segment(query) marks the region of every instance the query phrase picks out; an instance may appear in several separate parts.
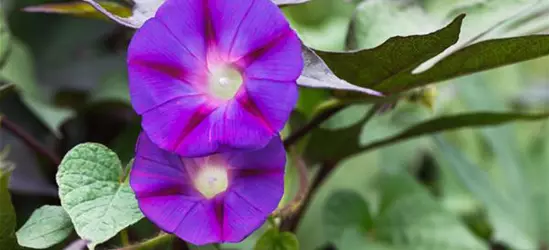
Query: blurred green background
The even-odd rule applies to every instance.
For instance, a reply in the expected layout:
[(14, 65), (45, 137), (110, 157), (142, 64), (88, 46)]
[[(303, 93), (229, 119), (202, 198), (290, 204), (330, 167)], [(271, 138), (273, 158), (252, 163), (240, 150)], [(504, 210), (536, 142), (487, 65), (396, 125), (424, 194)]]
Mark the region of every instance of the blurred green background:
[[(393, 250), (492, 249), (549, 250), (549, 123), (545, 120), (479, 129), (466, 129), (413, 140), (350, 157), (337, 164), (337, 168), (316, 193), (297, 231), (301, 249), (388, 249)], [(1, 92), (0, 113), (29, 132), (36, 139), (61, 156), (78, 143), (92, 141), (109, 145), (127, 162), (132, 157), (135, 139), (139, 130), (139, 119), (129, 105), (125, 59), (125, 51), (133, 31), (104, 20), (60, 15), (22, 12), (21, 8), (52, 2), (44, 0), (1, 0), (0, 37), (9, 34), (9, 44), (0, 38), (0, 53), (9, 53), (0, 64), (0, 83), (16, 85), (13, 89)], [(305, 44), (316, 49), (340, 51), (375, 47), (391, 37), (430, 33), (444, 26), (460, 13), (467, 13), (460, 39), (464, 42), (490, 29), (483, 39), (549, 33), (549, 1), (508, 0), (314, 0), (306, 4), (283, 7), (283, 11)], [(541, 112), (549, 110), (549, 57), (463, 77), (439, 84), (413, 98), (401, 99), (394, 109), (378, 114), (363, 126), (359, 124), (370, 108), (367, 104), (356, 104), (346, 108), (320, 126), (331, 130), (343, 130), (359, 127), (358, 139), (361, 145), (392, 135), (424, 120), (446, 114), (480, 111), (516, 111)], [(0, 147), (10, 147), (8, 159), (16, 165), (10, 184), (19, 226), (26, 221), (32, 211), (43, 204), (59, 204), (54, 177), (56, 168), (3, 128), (0, 134)], [(329, 90), (301, 89), (299, 102), (293, 119), (297, 120), (311, 117), (316, 107), (333, 94)], [(145, 220), (130, 228), (130, 236), (133, 240), (154, 235), (155, 228)], [(289, 200), (298, 185), (295, 170), (288, 165), (287, 187)], [(242, 243), (223, 246), (228, 249), (252, 249), (261, 229)], [(118, 244), (116, 239), (104, 245), (105, 249)], [(311, 176), (319, 167), (311, 165)], [(300, 145), (301, 149), (307, 147), (305, 139)], [(346, 147), (328, 144), (322, 147)], [(76, 239), (75, 233), (65, 243)], [(61, 249), (61, 244), (51, 249)]]

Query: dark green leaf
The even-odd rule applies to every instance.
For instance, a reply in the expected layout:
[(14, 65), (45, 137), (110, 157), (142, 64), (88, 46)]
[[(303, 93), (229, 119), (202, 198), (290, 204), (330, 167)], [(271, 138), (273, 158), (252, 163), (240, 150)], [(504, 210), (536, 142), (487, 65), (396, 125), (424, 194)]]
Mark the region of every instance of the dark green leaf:
[(69, 216), (61, 206), (52, 206), (46, 205), (34, 211), (28, 220), (16, 233), (18, 243), (22, 246), (37, 249), (45, 249), (60, 242), (70, 235), (73, 230), (72, 222)]
[(259, 239), (256, 244), (254, 248), (256, 250), (299, 250), (299, 243), (296, 237), (293, 233), (287, 232), (279, 232), (277, 228), (271, 228), (264, 233)]
[(433, 33), (425, 35), (417, 35), (405, 37), (394, 37), (388, 40), (384, 43), (376, 48), (344, 53), (338, 52), (315, 51), (324, 61), (327, 65), (339, 78), (358, 86), (384, 91), (388, 91), (390, 89), (379, 87), (385, 82), (390, 80), (395, 76), (411, 74), (410, 72), (427, 60), (437, 55), (458, 41), (460, 30), (464, 15), (461, 15), (444, 28)]
[(347, 229), (355, 228), (362, 232), (366, 231), (372, 227), (372, 220), (368, 205), (361, 195), (353, 191), (347, 190), (338, 190), (331, 194), (324, 207), (324, 214), (323, 218), (325, 225), (327, 235), (338, 237)]
[(306, 159), (311, 163), (314, 163), (332, 160), (336, 161), (354, 153), (360, 152), (359, 138), (365, 122), (369, 116), (365, 116), (348, 128), (348, 126), (337, 129), (331, 129), (320, 127), (315, 129), (311, 134), (305, 150)]
[(302, 86), (314, 88), (326, 88), (340, 90), (357, 91), (369, 95), (377, 96), (382, 95), (378, 92), (370, 89), (359, 87), (337, 77), (315, 52), (308, 48), (303, 47), (302, 50), (304, 61), (304, 68), (300, 77), (298, 78), (297, 83)]
[(477, 43), (457, 51), (442, 60), (426, 71), (416, 74), (408, 73), (410, 72), (396, 74), (375, 87), (379, 90), (386, 90), (399, 91), (421, 86), (431, 83), (438, 82), (465, 75), (533, 59), (544, 56), (549, 54), (549, 35), (533, 35), (529, 36), (510, 38), (489, 40)]
[(14, 208), (11, 201), (11, 197), (8, 188), (8, 184), (11, 172), (13, 169), (13, 165), (5, 160), (5, 150), (0, 157), (0, 226), (0, 245), (3, 250), (13, 250), (18, 248), (15, 234), (16, 220), (16, 216)]
[(516, 121), (533, 121), (543, 119), (549, 117), (549, 113), (536, 114), (514, 113), (479, 112), (477, 113), (471, 113), (445, 116), (426, 121), (411, 127), (400, 133), (391, 137), (379, 140), (359, 148), (359, 152), (363, 151), (376, 149), (391, 144), (430, 134), (434, 134), (440, 132), (452, 130), (469, 127), (493, 126)]

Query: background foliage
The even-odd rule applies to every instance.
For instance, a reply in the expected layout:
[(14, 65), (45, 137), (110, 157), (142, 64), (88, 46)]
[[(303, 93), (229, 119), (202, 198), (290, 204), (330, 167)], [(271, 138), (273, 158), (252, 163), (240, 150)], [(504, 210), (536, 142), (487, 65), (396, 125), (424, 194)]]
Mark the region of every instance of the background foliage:
[[(299, 103), (283, 135), (287, 142), (305, 125), (319, 117), (328, 118), (294, 144), (290, 158), (305, 160), (312, 191), (288, 219), (268, 223), (242, 243), (202, 247), (198, 249), (286, 249), (475, 250), (490, 249), (543, 250), (549, 248), (549, 126), (547, 122), (549, 98), (549, 57), (525, 61), (549, 54), (549, 36), (539, 34), (549, 34), (549, 2), (529, 0), (314, 0), (281, 8), (309, 50), (311, 60), (301, 84), (330, 86), (336, 89), (300, 88)], [(49, 9), (74, 15), (55, 15), (24, 12), (23, 8), (55, 2), (48, 0), (0, 0), (0, 110), (1, 116), (0, 147), (9, 150), (0, 162), (0, 248), (9, 250), (15, 247), (61, 249), (71, 244), (109, 249), (151, 238), (159, 231), (139, 213), (125, 178), (128, 164), (132, 157), (140, 121), (129, 105), (125, 59), (125, 51), (134, 31), (108, 21), (87, 5), (57, 5)], [(157, 1), (141, 1), (132, 11), (126, 0), (103, 5), (108, 9), (137, 23)], [(300, 193), (300, 178), (296, 160), (288, 161), (285, 204)], [(385, 98), (364, 95), (365, 87), (390, 95)], [(87, 207), (102, 208), (108, 201), (115, 201), (114, 209), (86, 212)], [(89, 222), (106, 226), (103, 230), (88, 232), (83, 230)], [(161, 238), (174, 242), (158, 249), (186, 249), (176, 240)], [(94, 180), (108, 178), (109, 184), (94, 189)], [(29, 141), (39, 144), (46, 151), (39, 151)], [(72, 174), (73, 165), (78, 165), (81, 171)], [(81, 237), (93, 242), (78, 242)], [(26, 11), (45, 11), (39, 8)]]

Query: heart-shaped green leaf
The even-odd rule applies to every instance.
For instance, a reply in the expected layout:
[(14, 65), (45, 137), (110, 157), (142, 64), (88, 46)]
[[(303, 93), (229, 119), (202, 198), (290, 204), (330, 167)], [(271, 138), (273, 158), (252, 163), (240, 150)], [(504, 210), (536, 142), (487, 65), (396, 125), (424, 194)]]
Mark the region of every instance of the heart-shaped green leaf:
[(93, 143), (79, 144), (67, 153), (60, 166), (56, 177), (59, 189), (61, 204), (69, 215), (79, 236), (84, 239), (89, 240), (91, 248), (111, 238), (123, 229), (135, 223), (143, 217), (134, 194), (125, 178), (120, 161), (114, 152), (102, 145)]

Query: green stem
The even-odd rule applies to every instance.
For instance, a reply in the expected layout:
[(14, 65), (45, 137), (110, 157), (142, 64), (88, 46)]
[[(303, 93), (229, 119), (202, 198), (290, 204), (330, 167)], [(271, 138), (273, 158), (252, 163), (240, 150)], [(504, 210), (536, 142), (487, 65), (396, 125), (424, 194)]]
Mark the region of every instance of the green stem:
[[(309, 189), (300, 205), (295, 213), (288, 217), (283, 220), (280, 226), (280, 231), (285, 231), (296, 232), (300, 222), (303, 217), (306, 210), (308, 209), (313, 197), (316, 193), (318, 189), (331, 174), (340, 160), (336, 160), (332, 162), (325, 162), (321, 164), (320, 169), (312, 181)], [(381, 104), (374, 104), (370, 109), (367, 114), (363, 121), (363, 126), (365, 126), (375, 115), (379, 109)]]
[(130, 245), (128, 232), (127, 229), (122, 229), (124, 230), (120, 231), (120, 237), (122, 246), (124, 246), (125, 247)]
[(161, 245), (163, 245), (169, 243), (175, 236), (171, 234), (163, 233), (162, 233), (157, 236), (148, 240), (132, 245), (117, 249), (118, 250), (146, 250), (153, 249)]

